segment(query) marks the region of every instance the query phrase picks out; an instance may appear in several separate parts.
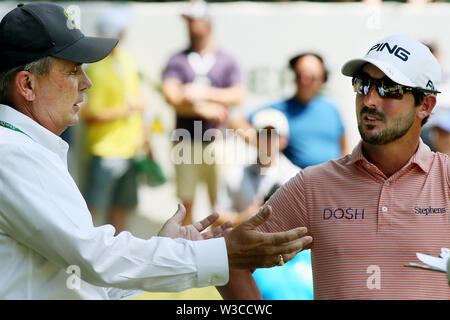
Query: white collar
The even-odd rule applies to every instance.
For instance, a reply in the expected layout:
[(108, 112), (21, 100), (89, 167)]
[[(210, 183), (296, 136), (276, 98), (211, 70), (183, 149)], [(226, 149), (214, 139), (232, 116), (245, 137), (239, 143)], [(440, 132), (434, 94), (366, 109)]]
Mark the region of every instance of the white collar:
[(6, 105), (0, 104), (0, 120), (8, 123), (16, 127), (22, 131), (33, 141), (55, 153), (66, 163), (67, 153), (69, 146), (65, 141), (29, 117), (22, 113)]

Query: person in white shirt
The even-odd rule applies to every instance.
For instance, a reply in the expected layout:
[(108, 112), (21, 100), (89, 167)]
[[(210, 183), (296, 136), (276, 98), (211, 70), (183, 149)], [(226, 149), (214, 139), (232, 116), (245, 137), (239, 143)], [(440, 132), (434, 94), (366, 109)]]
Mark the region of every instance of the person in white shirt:
[[(252, 118), (252, 128), (257, 132), (253, 134), (256, 138), (257, 155), (255, 163), (243, 165), (234, 165), (225, 172), (223, 182), (218, 192), (218, 197), (215, 209), (220, 215), (217, 224), (232, 220), (235, 226), (252, 216), (271, 196), (280, 187), (302, 170), (291, 162), (282, 152), (289, 142), (289, 121), (281, 111), (274, 109), (263, 109), (256, 112)], [(281, 269), (276, 268), (266, 269), (258, 269), (253, 272), (253, 277), (260, 290), (263, 300), (298, 300), (311, 299), (313, 294), (312, 281), (307, 282), (311, 274), (311, 250), (304, 250), (285, 266)]]
[(252, 127), (256, 132), (257, 154), (255, 163), (243, 165), (239, 164), (233, 165), (225, 171), (223, 181), (219, 188), (217, 201), (215, 207), (215, 211), (221, 215), (215, 224), (231, 221), (236, 225), (246, 220), (254, 214), (264, 203), (276, 189), (298, 173), (301, 169), (295, 165), (280, 152), (287, 146), (289, 138), (289, 125), (286, 116), (280, 111), (273, 109), (264, 109), (255, 114), (252, 123)]
[[(180, 226), (186, 212), (181, 205), (175, 215), (167, 221), (158, 235), (147, 240), (137, 238), (127, 231), (114, 236), (115, 229), (110, 225), (95, 227), (85, 202), (67, 169), (67, 157), (68, 145), (59, 136), (67, 127), (77, 123), (79, 110), (85, 99), (85, 92), (92, 85), (82, 68), (82, 64), (102, 60), (118, 44), (116, 39), (85, 37), (62, 7), (52, 3), (38, 2), (24, 5), (20, 4), (3, 18), (0, 24), (0, 272), (0, 299), (100, 299), (123, 298), (137, 292), (127, 290), (168, 291), (179, 291), (190, 288), (214, 285), (219, 286), (227, 283), (230, 269), (264, 267), (270, 267), (291, 259), (313, 239), (302, 236), (307, 232), (304, 228), (268, 235), (253, 230), (271, 215), (271, 207), (264, 207), (252, 218), (230, 231), (229, 223), (211, 231), (201, 232), (218, 218), (214, 214), (190, 226)], [(274, 246), (264, 247), (271, 242)]]

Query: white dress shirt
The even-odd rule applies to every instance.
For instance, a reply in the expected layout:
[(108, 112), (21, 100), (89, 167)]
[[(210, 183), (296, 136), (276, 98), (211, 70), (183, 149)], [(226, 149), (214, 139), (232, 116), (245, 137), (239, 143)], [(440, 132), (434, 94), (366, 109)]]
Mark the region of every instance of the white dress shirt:
[(123, 232), (114, 237), (115, 229), (110, 225), (95, 227), (85, 202), (67, 169), (67, 143), (25, 115), (5, 105), (0, 105), (0, 120), (16, 127), (25, 133), (0, 126), (0, 299), (105, 299), (126, 297), (131, 293), (127, 289), (151, 291), (181, 291), (189, 288), (226, 284), (228, 280), (228, 262), (225, 242), (223, 238), (200, 241), (154, 237), (147, 240), (134, 237), (130, 232)]

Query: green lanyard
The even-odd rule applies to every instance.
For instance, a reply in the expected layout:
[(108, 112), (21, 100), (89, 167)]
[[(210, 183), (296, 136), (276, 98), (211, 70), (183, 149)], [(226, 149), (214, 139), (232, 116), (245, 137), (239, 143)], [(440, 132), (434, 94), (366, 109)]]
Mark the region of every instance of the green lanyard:
[(27, 136), (31, 139), (33, 140), (30, 136), (18, 128), (6, 122), (0, 120), (0, 126), (16, 131), (21, 133)]

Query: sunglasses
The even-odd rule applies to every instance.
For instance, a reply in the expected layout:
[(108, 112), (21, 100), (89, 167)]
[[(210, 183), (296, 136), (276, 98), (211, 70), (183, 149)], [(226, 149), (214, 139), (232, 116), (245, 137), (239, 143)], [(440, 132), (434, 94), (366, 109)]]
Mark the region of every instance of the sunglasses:
[(352, 80), (352, 84), (355, 92), (364, 95), (368, 94), (372, 85), (374, 85), (379, 95), (384, 98), (398, 99), (398, 100), (402, 99), (404, 94), (408, 92), (419, 92), (424, 93), (427, 91), (419, 89), (398, 84), (386, 77), (379, 79), (374, 79), (369, 76), (365, 75), (355, 75)]

